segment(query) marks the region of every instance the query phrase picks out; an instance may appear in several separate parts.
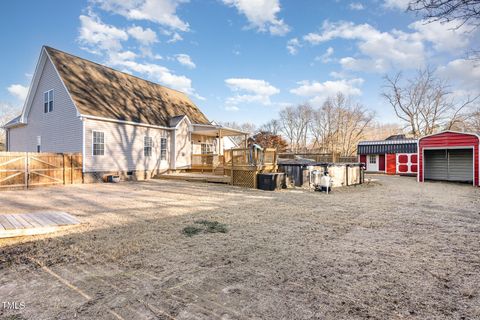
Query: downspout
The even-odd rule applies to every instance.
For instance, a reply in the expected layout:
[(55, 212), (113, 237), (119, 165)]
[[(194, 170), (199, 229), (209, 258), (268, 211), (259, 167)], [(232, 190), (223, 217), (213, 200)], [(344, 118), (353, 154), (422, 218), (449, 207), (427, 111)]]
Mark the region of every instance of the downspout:
[(170, 169), (172, 170), (176, 170), (176, 136), (177, 128), (173, 129), (175, 130), (170, 131), (171, 137), (171, 149), (172, 151), (170, 155)]
[(10, 141), (9, 136), (10, 132), (8, 131), (11, 129), (5, 129), (5, 148), (7, 152), (10, 150), (9, 143), (9, 139)]
[(86, 161), (86, 156), (85, 135), (85, 119), (83, 118), (81, 118), (82, 124), (82, 171), (85, 175)]

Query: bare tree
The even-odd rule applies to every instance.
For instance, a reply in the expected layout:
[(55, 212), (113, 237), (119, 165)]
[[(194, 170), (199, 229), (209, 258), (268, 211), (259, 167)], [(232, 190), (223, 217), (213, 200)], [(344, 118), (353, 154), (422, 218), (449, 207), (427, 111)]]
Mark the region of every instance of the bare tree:
[(334, 97), (327, 99), (321, 108), (314, 111), (313, 118), (310, 124), (310, 128), (314, 141), (314, 145), (322, 152), (330, 152), (339, 153), (344, 156), (350, 156), (354, 154), (358, 143), (364, 136), (367, 129), (374, 117), (374, 113), (367, 110), (358, 103), (354, 103), (343, 94), (339, 93)]
[[(423, 14), (425, 20), (429, 23), (434, 21), (438, 21), (442, 23), (447, 23), (452, 22), (457, 30), (464, 26), (469, 26), (465, 28), (465, 32), (470, 32), (474, 29), (480, 27), (480, 0), (414, 0), (409, 3), (408, 10), (417, 12)], [(467, 53), (471, 59), (478, 60), (480, 59), (480, 50), (478, 48), (472, 49)]]
[(458, 22), (458, 27), (468, 23), (470, 25), (476, 27), (480, 27), (480, 0), (414, 0), (409, 3), (408, 10), (413, 11), (421, 12), (427, 20), (445, 22), (452, 22), (450, 21)]
[(279, 120), (275, 119), (273, 119), (271, 120), (260, 127), (259, 130), (262, 132), (268, 132), (274, 135), (278, 135), (281, 129), (281, 125)]
[[(239, 123), (238, 123), (234, 121), (232, 122), (221, 122), (220, 124), (226, 127), (242, 131), (246, 133), (250, 136), (252, 136), (255, 134), (256, 130), (257, 129), (255, 124), (249, 122)], [(243, 136), (231, 136), (232, 140), (239, 145), (243, 142), (244, 138)]]
[(12, 120), (15, 116), (19, 114), (19, 108), (16, 108), (6, 103), (0, 102), (0, 150), (1, 152), (5, 145), (6, 136), (5, 138), (5, 131), (3, 127), (8, 121)]
[(404, 134), (403, 128), (400, 124), (396, 123), (387, 123), (373, 122), (366, 128), (364, 138), (367, 140), (383, 140), (392, 135)]
[(454, 99), (447, 82), (437, 77), (431, 69), (423, 69), (418, 71), (414, 77), (404, 82), (402, 80), (402, 74), (398, 73), (392, 77), (386, 75), (385, 80), (384, 92), (381, 94), (390, 104), (393, 108), (398, 118), (403, 121), (411, 134), (415, 137), (431, 134), (442, 129), (449, 129), (463, 119), (463, 111), (475, 101), (478, 97), (473, 98), (468, 97), (461, 103), (457, 103)]
[(309, 123), (311, 122), (313, 111), (312, 107), (307, 104), (303, 104), (295, 107), (291, 106), (281, 110), (279, 114), (280, 118), (279, 120), (281, 131), (286, 137), (290, 143), (290, 147), (293, 152), (297, 152), (303, 149), (305, 152), (307, 146), (309, 131)]

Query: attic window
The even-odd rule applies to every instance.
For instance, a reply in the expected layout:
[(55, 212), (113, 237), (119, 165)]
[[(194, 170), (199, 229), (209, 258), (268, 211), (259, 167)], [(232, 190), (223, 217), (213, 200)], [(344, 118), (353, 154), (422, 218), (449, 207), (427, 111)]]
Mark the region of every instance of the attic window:
[(54, 101), (54, 94), (53, 89), (46, 92), (44, 92), (44, 113), (48, 113), (53, 111)]

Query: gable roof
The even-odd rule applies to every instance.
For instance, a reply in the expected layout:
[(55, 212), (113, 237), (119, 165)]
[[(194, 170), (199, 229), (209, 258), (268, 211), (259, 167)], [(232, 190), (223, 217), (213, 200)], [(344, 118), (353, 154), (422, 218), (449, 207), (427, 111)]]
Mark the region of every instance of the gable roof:
[(183, 93), (93, 62), (64, 52), (50, 47), (44, 47), (69, 93), (80, 114), (86, 116), (169, 127), (171, 118), (178, 116), (187, 116), (193, 124), (209, 124), (208, 119), (190, 99)]
[(430, 137), (447, 133), (450, 133), (462, 135), (471, 135), (476, 136), (480, 141), (480, 132), (476, 133), (477, 132), (463, 132), (452, 130), (445, 130), (440, 132), (439, 132), (428, 135), (422, 136), (424, 137), (419, 138), (419, 140)]

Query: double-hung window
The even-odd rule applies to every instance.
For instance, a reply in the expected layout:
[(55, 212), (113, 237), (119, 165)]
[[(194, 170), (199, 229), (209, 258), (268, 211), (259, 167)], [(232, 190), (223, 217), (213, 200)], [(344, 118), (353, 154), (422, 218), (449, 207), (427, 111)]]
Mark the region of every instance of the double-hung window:
[(167, 160), (167, 139), (166, 137), (162, 137), (160, 141), (160, 159), (163, 160)]
[(202, 143), (201, 146), (201, 154), (212, 154), (213, 152), (213, 145), (209, 143)]
[(44, 113), (48, 113), (53, 111), (54, 103), (54, 93), (53, 89), (46, 92), (44, 92)]
[(150, 157), (152, 154), (153, 141), (152, 137), (146, 136), (144, 138), (144, 156), (146, 157)]
[(93, 147), (92, 154), (95, 156), (103, 156), (105, 153), (105, 137), (104, 132), (98, 131), (93, 131)]

